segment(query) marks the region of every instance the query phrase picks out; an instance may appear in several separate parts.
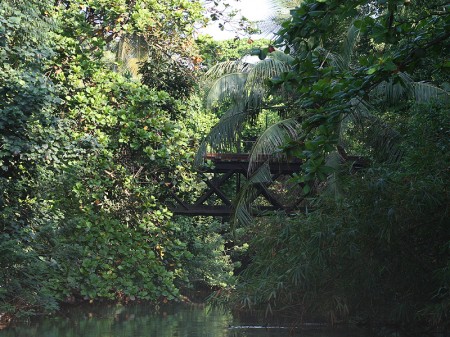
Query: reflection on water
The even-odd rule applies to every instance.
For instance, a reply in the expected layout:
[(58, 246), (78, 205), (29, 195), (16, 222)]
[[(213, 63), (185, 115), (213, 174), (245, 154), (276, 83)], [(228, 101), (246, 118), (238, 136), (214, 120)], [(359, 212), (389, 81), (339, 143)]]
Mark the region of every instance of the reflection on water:
[(4, 330), (0, 331), (0, 337), (192, 337), (273, 337), (278, 336), (331, 337), (360, 337), (369, 336), (358, 331), (328, 331), (321, 329), (308, 329), (294, 332), (290, 329), (283, 328), (279, 329), (272, 328), (268, 329), (245, 325), (231, 315), (231, 313), (205, 306), (193, 305), (176, 305), (164, 306), (158, 309), (148, 304), (135, 304), (126, 306), (106, 304), (98, 304), (72, 308), (63, 316), (42, 318), (34, 322), (17, 324)]

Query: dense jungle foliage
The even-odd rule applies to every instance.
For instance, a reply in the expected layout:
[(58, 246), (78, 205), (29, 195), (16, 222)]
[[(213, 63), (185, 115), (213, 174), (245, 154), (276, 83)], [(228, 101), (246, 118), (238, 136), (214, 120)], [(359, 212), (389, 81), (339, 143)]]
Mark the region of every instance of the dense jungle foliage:
[[(137, 300), (168, 301), (181, 299), (183, 291), (195, 284), (221, 289), (212, 297), (215, 302), (241, 308), (285, 315), (298, 324), (307, 318), (335, 323), (390, 324), (414, 331), (419, 327), (447, 326), (450, 319), (450, 300), (449, 151), (449, 5), (443, 1), (373, 1), (301, 0), (281, 25), (274, 41), (235, 40), (218, 42), (206, 37), (193, 38), (194, 25), (205, 21), (201, 1), (106, 0), (72, 1), (9, 0), (0, 2), (0, 319), (57, 310), (59, 303), (81, 300)], [(243, 150), (235, 145), (238, 138), (257, 139), (250, 156), (252, 165), (242, 193), (236, 199), (232, 226), (217, 219), (173, 217), (167, 206), (173, 190), (188, 200), (199, 194), (204, 185), (195, 174), (194, 163), (207, 150)], [(294, 210), (252, 217), (252, 183), (270, 183), (265, 160), (285, 157), (302, 160), (298, 171), (290, 181), (300, 202)], [(247, 53), (259, 56), (259, 63), (248, 64)]]
[(199, 99), (183, 101), (156, 86), (144, 85), (127, 74), (114, 71), (121, 68), (119, 62), (111, 62), (109, 55), (117, 50), (121, 38), (139, 34), (144, 38), (172, 46), (185, 57), (194, 56), (184, 36), (192, 30), (193, 23), (202, 20), (202, 9), (197, 2), (171, 1), (160, 5), (153, 1), (141, 1), (131, 4), (125, 1), (73, 1), (54, 4), (49, 1), (2, 1), (0, 8), (1, 27), (0, 146), (0, 237), (0, 312), (23, 315), (56, 309), (59, 302), (77, 299), (123, 299), (171, 300), (180, 298), (180, 289), (199, 279), (211, 286), (228, 284), (232, 267), (223, 252), (224, 241), (215, 231), (220, 225), (214, 221), (195, 223), (189, 219), (174, 221), (164, 202), (172, 185), (187, 193), (196, 193), (195, 174), (190, 171), (194, 148), (213, 119), (201, 111)]
[[(260, 62), (253, 67), (239, 62), (218, 64), (207, 73), (214, 81), (206, 101), (213, 108), (222, 110), (224, 114), (205, 139), (200, 152), (235, 148), (235, 140), (268, 112), (278, 112), (279, 116), (259, 137), (252, 150), (248, 182), (237, 203), (234, 221), (243, 241), (251, 240), (247, 258), (251, 261), (239, 277), (237, 289), (225, 294), (218, 301), (240, 303), (245, 309), (262, 309), (267, 314), (289, 315), (296, 321), (315, 318), (335, 323), (392, 324), (415, 332), (419, 324), (448, 325), (450, 312), (450, 256), (449, 197), (446, 183), (449, 179), (449, 62), (449, 5), (440, 1), (302, 1), (282, 25), (274, 44), (285, 52), (283, 56), (271, 45), (259, 51)], [(252, 218), (253, 186), (264, 181), (269, 187), (271, 177), (264, 163), (267, 157), (277, 159), (284, 155), (302, 159), (301, 169), (292, 180), (302, 187), (303, 197), (296, 212), (258, 219)]]

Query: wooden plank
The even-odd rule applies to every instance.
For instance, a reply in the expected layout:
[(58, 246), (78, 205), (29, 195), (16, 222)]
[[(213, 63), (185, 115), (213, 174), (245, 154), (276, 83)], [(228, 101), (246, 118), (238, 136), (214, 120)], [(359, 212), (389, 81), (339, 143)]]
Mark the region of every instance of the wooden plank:
[(170, 193), (174, 198), (184, 209), (188, 209), (188, 205), (181, 200), (173, 191), (170, 191)]
[[(248, 171), (249, 161), (248, 155), (234, 154), (215, 154), (211, 157), (206, 156), (207, 160), (208, 158), (215, 158), (212, 160), (214, 164), (212, 167), (202, 167), (201, 170), (203, 172), (216, 173), (224, 173), (230, 170), (234, 170), (247, 176)], [(269, 162), (270, 169), (272, 173), (288, 174), (297, 173), (300, 169), (301, 161), (298, 159), (292, 159), (294, 160), (280, 161), (273, 161)], [(223, 159), (222, 157), (226, 155)]]
[(233, 212), (233, 207), (224, 205), (211, 206), (203, 205), (199, 206), (195, 205), (188, 205), (187, 209), (181, 207), (170, 209), (175, 215), (198, 216), (230, 216)]
[[(213, 180), (212, 183), (218, 188), (236, 172), (232, 170), (227, 172), (216, 181)], [(208, 199), (214, 192), (214, 190), (210, 188), (203, 195), (199, 197), (195, 203), (195, 205), (200, 205)]]
[(210, 188), (210, 189), (214, 190), (214, 192), (226, 205), (231, 206), (231, 202), (227, 196), (218, 188), (208, 180), (205, 181), (205, 182)]
[[(213, 206), (203, 205), (199, 206), (193, 205), (188, 205), (187, 209), (180, 207), (174, 207), (170, 208), (171, 212), (175, 215), (194, 216), (207, 216), (228, 217), (232, 215), (235, 208), (224, 205), (217, 205)], [(252, 213), (256, 216), (261, 215), (266, 212), (275, 212), (280, 210), (275, 207), (271, 206), (262, 206), (258, 207), (253, 207)]]
[(273, 196), (267, 188), (261, 183), (258, 183), (254, 185), (258, 190), (266, 199), (268, 201), (277, 209), (283, 210), (284, 208), (284, 206), (277, 200), (275, 196)]
[(205, 155), (205, 159), (208, 159), (214, 161), (241, 161), (248, 162), (249, 158), (249, 154), (247, 153), (209, 153)]

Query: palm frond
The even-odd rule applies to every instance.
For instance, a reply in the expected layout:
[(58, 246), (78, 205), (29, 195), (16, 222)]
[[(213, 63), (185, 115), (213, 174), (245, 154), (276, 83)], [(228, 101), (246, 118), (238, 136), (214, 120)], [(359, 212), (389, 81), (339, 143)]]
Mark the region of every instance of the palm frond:
[(315, 51), (321, 54), (324, 58), (323, 64), (326, 63), (341, 71), (345, 71), (349, 69), (351, 61), (352, 56), (354, 51), (354, 47), (359, 37), (359, 30), (353, 25), (351, 25), (344, 40), (341, 51), (340, 53), (335, 53), (327, 49), (320, 47), (316, 47)]
[(363, 132), (364, 136), (364, 142), (373, 149), (375, 155), (379, 161), (391, 162), (395, 162), (401, 159), (402, 155), (400, 144), (400, 133), (376, 116), (373, 112), (375, 109), (367, 102), (359, 98), (356, 98), (351, 101), (352, 107), (352, 113), (350, 114), (343, 120), (341, 134), (342, 135), (344, 131), (344, 125), (350, 120), (357, 128)]
[(217, 125), (213, 127), (210, 133), (207, 138), (211, 146), (219, 150), (224, 150), (235, 144), (234, 143), (237, 135), (241, 129), (243, 121), (246, 119), (246, 114), (242, 106), (235, 105), (225, 113), (222, 117)]
[(403, 152), (400, 146), (401, 137), (399, 133), (395, 130), (390, 127), (385, 123), (382, 122), (378, 119), (372, 118), (367, 122), (369, 122), (368, 127), (369, 132), (366, 133), (366, 142), (373, 150), (376, 158), (379, 162), (383, 162), (392, 163), (397, 162), (403, 157)]
[(261, 187), (272, 182), (272, 178), (268, 162), (263, 165), (262, 164), (245, 183), (242, 187), (239, 194), (237, 195), (236, 199), (234, 212), (231, 218), (232, 225), (240, 224), (245, 226), (251, 224), (253, 220), (252, 212), (251, 207), (252, 202), (256, 199), (259, 193), (257, 189), (255, 188), (255, 184), (260, 184)]
[(301, 124), (295, 119), (288, 119), (279, 122), (271, 126), (263, 132), (253, 147), (250, 154), (248, 172), (251, 173), (263, 162), (264, 162), (269, 158), (275, 158), (280, 155), (280, 152), (277, 153), (281, 146), (286, 143), (286, 140), (297, 138), (301, 127)]
[(243, 100), (244, 90), (247, 80), (248, 73), (231, 73), (222, 76), (215, 81), (210, 88), (207, 95), (206, 100), (206, 105), (209, 109), (218, 103), (230, 100), (233, 102), (238, 102)]
[(352, 23), (349, 28), (346, 36), (343, 43), (341, 55), (342, 57), (342, 65), (343, 69), (348, 69), (350, 65), (352, 55), (353, 55), (355, 47), (356, 44), (360, 35), (360, 30), (353, 25), (353, 23)]
[(203, 163), (203, 159), (207, 152), (207, 151), (211, 149), (215, 151), (232, 150), (233, 146), (237, 143), (237, 137), (242, 128), (242, 125), (245, 120), (247, 115), (242, 104), (237, 104), (232, 106), (221, 118), (217, 124), (212, 129), (202, 142), (202, 143), (196, 155), (195, 162), (197, 166)]
[(253, 66), (238, 60), (235, 61), (227, 61), (221, 62), (213, 66), (205, 73), (204, 78), (205, 81), (213, 81), (227, 74), (236, 73), (245, 73)]
[(270, 59), (273, 59), (281, 62), (287, 65), (291, 65), (294, 60), (295, 60), (291, 55), (287, 54), (282, 51), (278, 50), (276, 50), (271, 53), (270, 54)]
[(204, 139), (201, 143), (195, 155), (194, 162), (194, 167), (197, 168), (201, 167), (205, 162), (205, 155), (207, 154), (208, 148), (208, 143), (206, 139)]
[[(246, 118), (257, 113), (261, 110), (263, 101), (267, 93), (267, 80), (284, 72), (290, 69), (288, 64), (278, 60), (269, 58), (247, 69), (247, 72), (225, 74), (217, 79), (212, 85), (206, 98), (206, 106), (209, 108), (221, 103), (230, 103), (230, 107), (217, 124), (211, 131), (206, 140), (210, 147), (220, 149), (228, 146), (234, 142), (237, 134), (241, 128), (242, 124)], [(223, 66), (228, 67), (230, 64)]]
[(287, 63), (275, 58), (267, 58), (260, 62), (256, 63), (252, 69), (250, 69), (248, 79), (247, 87), (252, 87), (255, 85), (260, 85), (264, 84), (267, 80), (280, 75), (282, 73), (290, 70), (290, 66)]
[(268, 87), (266, 82), (271, 79), (282, 74), (290, 69), (289, 65), (279, 60), (270, 58), (266, 58), (266, 59), (255, 64), (253, 68), (249, 71), (247, 80), (245, 84), (245, 91), (247, 95), (247, 105), (249, 109), (258, 110), (262, 105), (263, 100), (266, 96)]
[(380, 104), (385, 104), (390, 105), (395, 104), (399, 101), (406, 98), (413, 90), (413, 81), (408, 75), (399, 73), (398, 80), (391, 78), (387, 81), (384, 81), (378, 84), (370, 93), (371, 100)]
[[(366, 144), (372, 148), (376, 157), (381, 161), (391, 162), (395, 162), (401, 159), (403, 153), (400, 146), (401, 137), (400, 133), (379, 118), (373, 112), (377, 110), (367, 102), (359, 98), (354, 98), (351, 103), (353, 108), (352, 113), (344, 118), (341, 124), (341, 137), (344, 133), (347, 125), (351, 122), (361, 130), (364, 130)], [(395, 104), (402, 99), (412, 99), (416, 102), (423, 103), (434, 101), (448, 101), (449, 95), (446, 91), (428, 83), (420, 82), (414, 82), (412, 78), (406, 73), (399, 73), (398, 77), (400, 81), (389, 80), (381, 83), (371, 92), (371, 97), (375, 103), (382, 104)]]
[(323, 62), (323, 64), (327, 63), (339, 70), (345, 70), (344, 61), (342, 56), (338, 54), (331, 52), (331, 51), (321, 47), (318, 47), (314, 50), (317, 52), (322, 56), (324, 57)]
[(406, 99), (412, 99), (419, 103), (424, 103), (436, 100), (444, 101), (448, 100), (449, 96), (448, 92), (438, 87), (428, 83), (422, 82), (416, 82), (406, 73), (400, 71), (397, 75), (397, 80), (392, 78), (388, 81), (383, 81), (372, 90), (371, 94), (371, 98), (382, 104), (396, 104), (399, 100)]
[(433, 101), (441, 101), (448, 102), (450, 96), (448, 92), (438, 87), (428, 83), (422, 82), (415, 82), (413, 85), (413, 96), (416, 102), (421, 103), (425, 103)]

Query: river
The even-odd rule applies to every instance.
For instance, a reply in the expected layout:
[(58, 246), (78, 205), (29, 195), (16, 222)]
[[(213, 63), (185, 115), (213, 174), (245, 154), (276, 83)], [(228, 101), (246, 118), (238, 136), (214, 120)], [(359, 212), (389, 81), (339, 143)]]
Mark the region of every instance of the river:
[(228, 311), (217, 309), (204, 305), (165, 305), (158, 308), (149, 304), (136, 303), (127, 305), (109, 304), (100, 304), (82, 305), (61, 310), (60, 315), (48, 317), (42, 317), (29, 322), (18, 323), (0, 331), (0, 337), (260, 337), (291, 336), (314, 337), (370, 337), (369, 333), (363, 330), (349, 329), (331, 329), (315, 326), (310, 326), (293, 329), (289, 326), (284, 326), (267, 325), (257, 321), (244, 321), (234, 316)]

